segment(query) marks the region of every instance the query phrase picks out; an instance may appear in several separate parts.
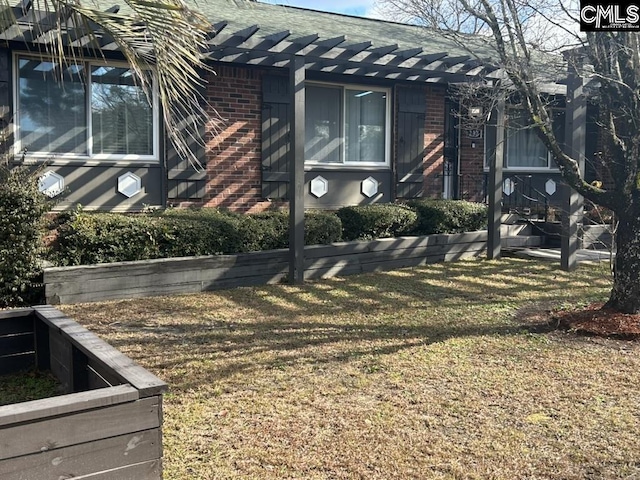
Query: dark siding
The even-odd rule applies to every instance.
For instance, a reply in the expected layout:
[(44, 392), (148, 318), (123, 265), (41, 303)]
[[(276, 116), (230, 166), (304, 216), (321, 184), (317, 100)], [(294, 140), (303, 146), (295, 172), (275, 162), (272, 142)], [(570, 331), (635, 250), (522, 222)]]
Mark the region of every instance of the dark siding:
[(278, 200), (288, 198), (289, 168), (291, 161), (291, 151), (289, 139), (290, 131), (290, 96), (288, 78), (277, 76), (264, 76), (263, 81), (262, 127), (262, 194), (263, 198)]
[(426, 104), (426, 96), (424, 90), (398, 87), (397, 92), (398, 105), (397, 136), (397, 158), (396, 173), (397, 177), (396, 198), (413, 198), (422, 196), (424, 189), (423, 165)]
[(11, 55), (9, 49), (0, 49), (0, 158), (4, 157), (4, 155), (8, 153), (13, 142), (11, 125), (12, 106), (11, 83), (10, 79), (11, 63)]

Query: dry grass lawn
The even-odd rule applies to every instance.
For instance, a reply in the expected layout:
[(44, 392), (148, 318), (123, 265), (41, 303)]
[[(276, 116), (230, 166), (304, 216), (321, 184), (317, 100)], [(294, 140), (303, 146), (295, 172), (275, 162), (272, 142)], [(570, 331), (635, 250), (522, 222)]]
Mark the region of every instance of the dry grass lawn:
[(170, 384), (170, 392), (165, 398), (165, 480), (252, 479), (625, 479), (640, 478), (640, 346), (636, 343), (526, 328), (545, 321), (548, 308), (570, 308), (606, 298), (609, 282), (606, 266), (588, 266), (568, 275), (552, 264), (516, 259), (498, 261), (467, 261), (321, 281), (299, 286), (276, 285), (199, 294), (62, 307), (67, 312)]

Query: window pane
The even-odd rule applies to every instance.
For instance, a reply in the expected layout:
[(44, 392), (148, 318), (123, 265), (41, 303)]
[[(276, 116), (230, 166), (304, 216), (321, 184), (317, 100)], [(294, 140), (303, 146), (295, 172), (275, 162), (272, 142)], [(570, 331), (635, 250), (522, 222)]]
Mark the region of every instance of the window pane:
[(528, 118), (525, 111), (519, 110), (513, 110), (509, 112), (506, 144), (507, 166), (514, 167), (544, 168), (548, 167), (548, 151), (533, 129), (529, 127)]
[(62, 67), (53, 62), (20, 58), (18, 62), (19, 71), (18, 96), (19, 134), (22, 148), (26, 148), (30, 152), (87, 154), (86, 138), (87, 139), (84, 73), (83, 65), (71, 63)]
[(385, 128), (386, 106), (386, 93), (366, 90), (352, 90), (346, 89), (346, 118), (345, 127), (346, 161), (353, 162), (385, 162)]
[(141, 87), (136, 86), (132, 73), (128, 68), (99, 66), (92, 66), (91, 71), (92, 86), (91, 105), (93, 145), (93, 154), (112, 154), (125, 155), (129, 154), (144, 155), (153, 155), (153, 129), (152, 110)]
[(325, 163), (341, 163), (341, 140), (340, 136), (341, 114), (341, 100), (342, 92), (341, 88), (331, 87), (307, 86), (305, 90), (306, 107), (305, 118), (305, 159)]

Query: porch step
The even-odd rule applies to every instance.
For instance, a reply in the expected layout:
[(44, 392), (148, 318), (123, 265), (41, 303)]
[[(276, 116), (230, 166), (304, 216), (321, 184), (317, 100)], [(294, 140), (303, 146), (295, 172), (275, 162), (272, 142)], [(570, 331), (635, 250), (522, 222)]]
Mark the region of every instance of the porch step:
[(517, 236), (509, 236), (501, 238), (501, 246), (504, 248), (514, 248), (537, 247), (543, 245), (543, 238), (539, 236), (533, 235), (519, 235)]
[(501, 224), (501, 237), (513, 237), (532, 234), (532, 225), (525, 223), (519, 223), (515, 224)]

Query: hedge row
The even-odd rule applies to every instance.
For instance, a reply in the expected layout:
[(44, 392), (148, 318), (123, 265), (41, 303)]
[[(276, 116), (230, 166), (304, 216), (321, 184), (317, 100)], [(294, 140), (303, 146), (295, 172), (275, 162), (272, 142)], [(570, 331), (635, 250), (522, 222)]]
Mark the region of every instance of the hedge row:
[[(237, 214), (210, 209), (169, 210), (156, 214), (142, 214), (130, 215), (78, 212), (65, 215), (62, 219), (50, 258), (56, 265), (75, 265), (183, 256), (227, 254), (283, 248), (288, 246), (289, 217), (287, 212), (275, 211), (249, 215)], [(407, 235), (424, 235), (436, 233), (454, 233), (485, 228), (487, 219), (487, 206), (461, 201), (437, 200), (417, 200), (406, 204), (378, 204), (340, 208), (335, 214), (328, 212), (309, 212), (305, 214), (305, 244), (327, 244), (341, 240), (371, 239)]]
[(458, 233), (478, 230), (486, 228), (488, 211), (487, 205), (458, 200), (446, 200), (421, 199), (410, 201), (406, 204), (377, 204), (362, 206), (343, 207), (336, 212), (343, 224), (343, 239), (347, 240), (381, 238), (405, 235), (425, 235), (445, 233)]
[(458, 233), (487, 229), (488, 213), (488, 206), (483, 204), (457, 200), (439, 200), (421, 199), (408, 202), (408, 206), (417, 212), (417, 221), (411, 230), (412, 235), (423, 235), (447, 233)]
[[(171, 210), (158, 214), (139, 214), (131, 215), (77, 212), (62, 218), (50, 255), (50, 260), (59, 266), (76, 265), (185, 256), (227, 254), (283, 248), (288, 247), (288, 214), (284, 212), (268, 212), (251, 215), (234, 214), (211, 209), (194, 210)], [(323, 212), (310, 212), (305, 215), (305, 243), (310, 244), (332, 243), (341, 239), (341, 222), (335, 215)]]

